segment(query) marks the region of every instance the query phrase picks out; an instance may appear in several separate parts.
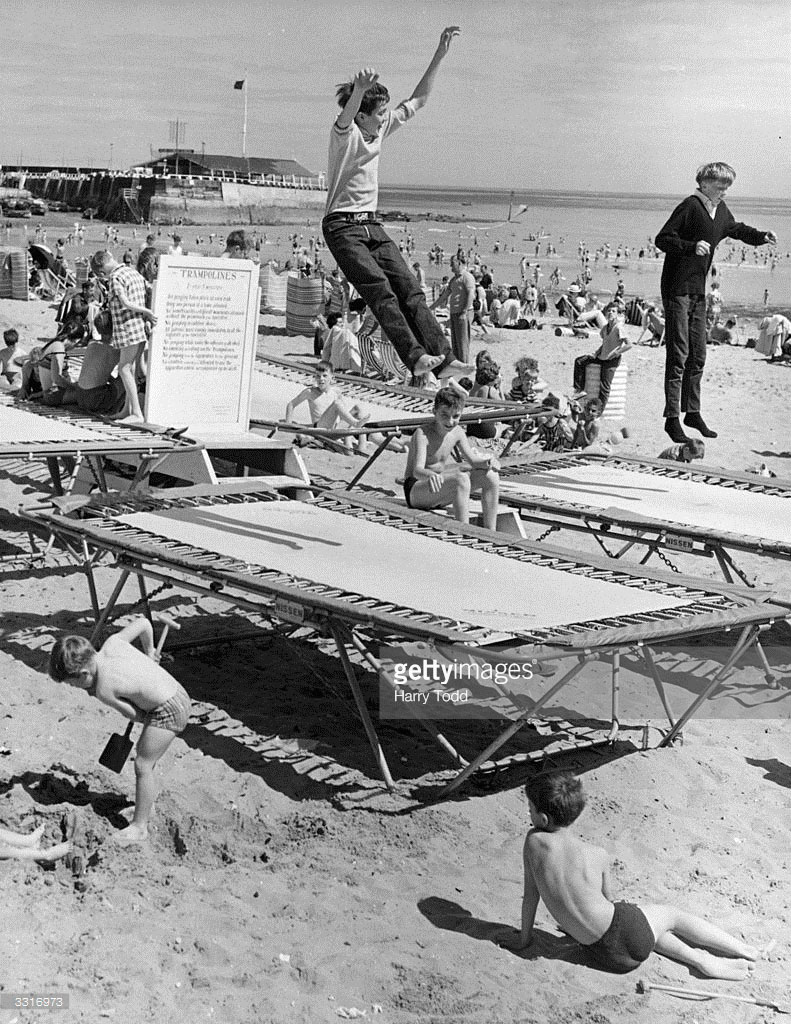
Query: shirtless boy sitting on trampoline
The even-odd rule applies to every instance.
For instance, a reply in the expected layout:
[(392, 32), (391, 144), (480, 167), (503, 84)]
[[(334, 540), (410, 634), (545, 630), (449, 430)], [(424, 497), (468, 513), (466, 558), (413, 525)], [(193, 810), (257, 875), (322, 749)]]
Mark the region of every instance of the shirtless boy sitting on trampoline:
[[(309, 408), (311, 423), (314, 427), (328, 431), (338, 429), (339, 422), (353, 428), (364, 426), (369, 417), (358, 404), (347, 406), (342, 396), (335, 387), (333, 370), (329, 362), (322, 360), (317, 365), (315, 371), (315, 383), (301, 392), (287, 405), (285, 413), (285, 422), (294, 423), (294, 411), (306, 401)], [(370, 447), (362, 437), (357, 440), (357, 450), (362, 454), (368, 454)], [(352, 451), (352, 437), (347, 435), (342, 441), (344, 447)], [(377, 432), (370, 438), (378, 443), (383, 440), (383, 436)], [(395, 450), (404, 450), (402, 445)]]
[[(58, 638), (50, 655), (49, 673), (52, 678), (84, 690), (132, 721), (145, 723), (136, 746), (135, 761), (136, 787), (134, 815), (131, 824), (115, 838), (122, 845), (144, 842), (148, 836), (148, 827), (155, 796), (153, 770), (174, 739), (186, 727), (191, 707), (190, 698), (184, 689), (158, 662), (151, 623), (141, 617), (107, 639), (98, 652), (84, 637), (74, 635)], [(132, 646), (134, 640), (140, 641), (142, 651)]]
[(541, 898), (561, 929), (586, 948), (590, 958), (598, 967), (616, 973), (628, 973), (645, 961), (653, 950), (695, 968), (708, 977), (729, 980), (745, 979), (749, 969), (748, 961), (757, 961), (760, 952), (700, 918), (667, 905), (636, 905), (624, 902), (612, 902), (608, 854), (572, 834), (570, 827), (586, 806), (581, 781), (566, 771), (533, 779), (526, 787), (532, 826), (524, 843), (524, 891), (521, 932), (503, 938), (499, 944), (515, 951), (525, 950), (534, 943), (534, 919)]
[[(421, 427), (416, 430), (410, 442), (404, 484), (404, 494), (408, 507), (419, 509), (434, 509), (452, 505), (456, 520), (468, 524), (470, 493), (473, 487), (482, 489), (483, 527), (496, 530), (499, 492), (499, 461), (493, 456), (475, 454), (460, 423), (465, 398), (456, 391), (446, 387), (437, 393), (434, 400), (433, 422), (425, 428)], [(464, 461), (454, 461), (454, 448)]]

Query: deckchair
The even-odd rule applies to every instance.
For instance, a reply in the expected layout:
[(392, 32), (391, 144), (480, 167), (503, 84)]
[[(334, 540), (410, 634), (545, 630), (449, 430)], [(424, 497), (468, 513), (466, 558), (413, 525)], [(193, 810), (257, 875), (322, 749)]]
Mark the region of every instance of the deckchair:
[[(615, 563), (440, 520), (435, 516), (314, 486), (308, 500), (289, 500), (259, 481), (249, 480), (218, 486), (64, 501), (21, 511), (27, 521), (50, 530), (85, 553), (85, 569), (96, 623), (92, 640), (99, 640), (130, 575), (136, 576), (145, 602), (147, 580), (260, 613), (279, 622), (333, 637), (376, 761), (388, 789), (395, 784), (349, 655), (350, 649), (380, 674), (381, 684), (393, 700), (398, 700), (394, 673), (381, 661), (380, 644), (422, 643), (426, 657), (492, 659), (548, 669), (546, 658), (558, 662), (561, 675), (546, 688), (544, 677), (530, 682), (519, 698), (518, 712), (498, 738), (467, 762), (430, 719), (411, 704), (406, 707), (464, 770), (445, 789), (454, 789), (528, 723), (541, 722), (571, 679), (597, 658), (612, 662), (611, 725), (605, 741), (613, 742), (619, 732), (619, 673), (622, 654), (637, 652), (661, 699), (670, 726), (661, 743), (670, 743), (772, 621), (784, 618), (789, 608), (761, 593), (662, 572), (628, 570)], [(695, 681), (694, 698), (680, 717), (673, 711), (652, 657), (655, 646), (730, 629), (732, 646), (710, 678)], [(100, 600), (94, 565), (106, 552), (113, 556), (120, 574), (107, 601)], [(476, 581), (472, 591), (457, 584), (463, 579)], [(432, 568), (416, 577), (419, 566)]]

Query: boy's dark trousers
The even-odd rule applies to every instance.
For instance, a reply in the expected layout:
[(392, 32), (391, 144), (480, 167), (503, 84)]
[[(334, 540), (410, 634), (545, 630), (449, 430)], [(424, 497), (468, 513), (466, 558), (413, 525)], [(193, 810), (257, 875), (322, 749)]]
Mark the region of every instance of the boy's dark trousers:
[(575, 359), (573, 373), (573, 381), (576, 391), (585, 391), (585, 377), (587, 366), (593, 363), (598, 363), (600, 367), (599, 399), (604, 410), (609, 399), (613, 379), (621, 360), (620, 356), (604, 361), (593, 355), (583, 355)]
[(664, 296), (666, 360), (665, 375), (665, 402), (664, 419), (679, 418), (682, 413), (699, 413), (701, 406), (701, 384), (706, 358), (706, 338), (705, 297), (701, 295)]
[(343, 215), (330, 215), (321, 224), (327, 246), (347, 280), (354, 286), (371, 310), (401, 359), (410, 370), (425, 353), (444, 356), (444, 363), (435, 368), (435, 373), (453, 360), (448, 340), (427, 305), (425, 296), (416, 278), (409, 269), (398, 248), (376, 220), (356, 221), (343, 219)]

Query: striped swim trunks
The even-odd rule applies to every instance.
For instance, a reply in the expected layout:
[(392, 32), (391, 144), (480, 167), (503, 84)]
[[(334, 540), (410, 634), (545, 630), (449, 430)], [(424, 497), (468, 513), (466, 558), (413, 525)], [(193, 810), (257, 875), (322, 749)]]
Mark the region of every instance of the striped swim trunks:
[(191, 700), (183, 686), (179, 685), (173, 696), (146, 714), (145, 724), (170, 731), (177, 735), (183, 731), (187, 724), (191, 709)]

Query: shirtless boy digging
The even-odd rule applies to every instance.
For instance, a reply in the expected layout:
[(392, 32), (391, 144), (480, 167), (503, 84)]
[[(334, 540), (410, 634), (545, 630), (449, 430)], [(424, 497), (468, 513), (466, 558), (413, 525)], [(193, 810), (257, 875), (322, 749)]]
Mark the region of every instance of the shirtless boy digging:
[[(191, 707), (190, 698), (184, 689), (158, 662), (151, 624), (146, 618), (139, 618), (117, 633), (109, 637), (98, 651), (82, 636), (68, 636), (57, 639), (50, 656), (49, 673), (52, 678), (84, 690), (131, 721), (145, 723), (136, 746), (135, 761), (136, 786), (134, 814), (131, 824), (116, 836), (116, 841), (123, 846), (146, 841), (156, 792), (153, 775), (155, 767), (174, 739), (186, 727)], [(142, 651), (132, 646), (134, 640), (139, 640)]]
[(532, 826), (524, 843), (524, 890), (521, 931), (517, 935), (504, 937), (500, 944), (515, 951), (526, 950), (534, 943), (533, 926), (538, 905), (541, 899), (562, 930), (586, 948), (591, 960), (599, 967), (615, 973), (628, 973), (645, 961), (653, 950), (696, 969), (709, 978), (740, 981), (748, 975), (749, 963), (758, 959), (759, 951), (694, 915), (666, 905), (649, 904), (641, 907), (625, 902), (612, 902), (608, 853), (573, 834), (571, 827), (586, 806), (581, 782), (570, 773), (562, 772), (537, 778), (526, 786)]
[[(404, 493), (407, 506), (418, 509), (435, 509), (452, 505), (455, 518), (462, 523), (469, 524), (469, 509), (470, 493), (473, 487), (482, 489), (483, 527), (496, 530), (499, 493), (499, 462), (495, 457), (477, 454), (472, 448), (460, 423), (465, 399), (456, 390), (445, 388), (436, 394), (434, 402), (433, 423), (415, 430), (410, 443), (404, 482)], [(453, 457), (454, 448), (458, 451), (464, 462), (456, 462)]]

